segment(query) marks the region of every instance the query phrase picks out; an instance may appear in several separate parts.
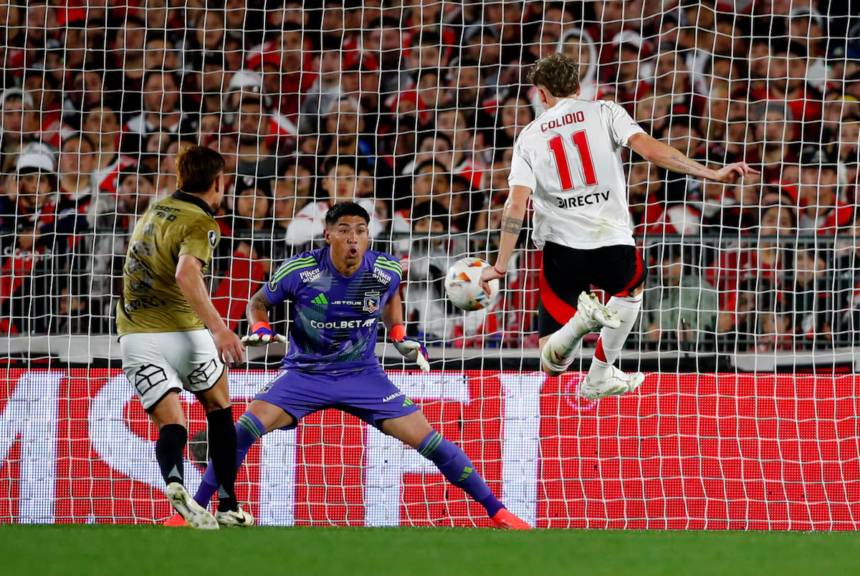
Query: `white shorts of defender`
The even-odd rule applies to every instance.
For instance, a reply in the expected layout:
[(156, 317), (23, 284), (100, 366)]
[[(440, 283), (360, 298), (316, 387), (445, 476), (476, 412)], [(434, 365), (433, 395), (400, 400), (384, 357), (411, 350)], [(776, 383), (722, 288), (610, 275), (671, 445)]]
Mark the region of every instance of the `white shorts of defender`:
[(207, 329), (181, 332), (153, 333), (135, 333), (122, 336), (120, 340), (123, 369), (128, 379), (134, 387), (144, 409), (149, 411), (171, 391), (184, 389), (194, 393), (206, 391), (216, 385), (224, 370), (224, 365), (219, 359), (214, 341)]

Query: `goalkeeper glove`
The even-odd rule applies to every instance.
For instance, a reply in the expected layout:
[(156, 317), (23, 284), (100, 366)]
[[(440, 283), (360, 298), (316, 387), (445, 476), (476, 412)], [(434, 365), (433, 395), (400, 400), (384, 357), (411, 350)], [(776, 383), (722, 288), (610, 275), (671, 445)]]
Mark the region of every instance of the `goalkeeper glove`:
[(282, 343), (286, 343), (286, 338), (282, 335), (275, 333), (268, 322), (264, 321), (259, 321), (252, 326), (251, 330), (251, 334), (243, 337), (241, 341), (244, 345), (253, 347), (260, 346), (264, 346), (275, 342)]
[(389, 335), (395, 348), (405, 357), (417, 363), (421, 370), (425, 372), (429, 372), (430, 368), (427, 351), (424, 345), (416, 339), (406, 337), (406, 332), (403, 324), (399, 324), (392, 327), (389, 332)]

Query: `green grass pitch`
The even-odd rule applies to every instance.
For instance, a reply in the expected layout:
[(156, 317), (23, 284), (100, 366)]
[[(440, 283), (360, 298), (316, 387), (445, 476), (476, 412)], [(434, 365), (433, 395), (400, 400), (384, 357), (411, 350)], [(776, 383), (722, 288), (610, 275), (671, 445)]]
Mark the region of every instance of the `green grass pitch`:
[(638, 575), (790, 575), (821, 576), (860, 574), (860, 535), (851, 533), (604, 531), (558, 530), (523, 533), (473, 529), (394, 528), (390, 529), (334, 528), (254, 528), (205, 532), (149, 526), (26, 526), (0, 525), (0, 573), (5, 576), (32, 575), (144, 575), (169, 576), (234, 574), (238, 576), (337, 575), (493, 575)]

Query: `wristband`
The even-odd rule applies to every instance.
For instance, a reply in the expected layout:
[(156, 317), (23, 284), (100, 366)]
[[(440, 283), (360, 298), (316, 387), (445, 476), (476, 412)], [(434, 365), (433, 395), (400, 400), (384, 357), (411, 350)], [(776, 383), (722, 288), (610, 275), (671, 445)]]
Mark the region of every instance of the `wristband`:
[(269, 322), (262, 320), (257, 322), (253, 325), (251, 329), (251, 333), (256, 333), (259, 329), (263, 328), (273, 332), (269, 323)]
[(400, 342), (405, 338), (406, 334), (405, 328), (402, 324), (398, 324), (389, 329), (389, 335), (392, 341), (396, 342)]
[(498, 274), (504, 277), (505, 273), (500, 271), (494, 266), (493, 265), (493, 270)]

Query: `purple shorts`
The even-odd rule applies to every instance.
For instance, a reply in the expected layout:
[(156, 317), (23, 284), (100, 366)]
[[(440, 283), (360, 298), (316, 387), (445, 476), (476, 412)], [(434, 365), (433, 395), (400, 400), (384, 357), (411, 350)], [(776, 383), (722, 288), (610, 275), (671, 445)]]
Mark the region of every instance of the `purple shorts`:
[(333, 408), (349, 413), (378, 428), (383, 420), (401, 417), (421, 410), (391, 382), (382, 367), (373, 367), (352, 373), (336, 375), (300, 372), (293, 370), (284, 370), (255, 396), (254, 400), (261, 400), (280, 407), (294, 417), (294, 423), (288, 428), (295, 428), (299, 420), (308, 415), (324, 409)]

